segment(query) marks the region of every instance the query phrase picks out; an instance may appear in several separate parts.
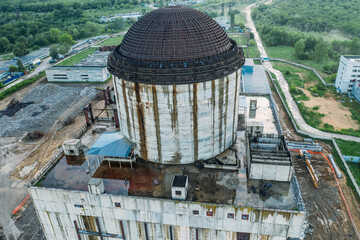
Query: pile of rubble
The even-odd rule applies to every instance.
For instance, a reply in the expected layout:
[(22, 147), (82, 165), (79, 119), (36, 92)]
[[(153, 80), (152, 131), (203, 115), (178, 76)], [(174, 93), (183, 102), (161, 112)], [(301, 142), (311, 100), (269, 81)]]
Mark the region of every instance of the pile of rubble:
[[(0, 129), (0, 137), (20, 137), (26, 132), (32, 132), (36, 130), (43, 132), (47, 132), (52, 127), (54, 123), (64, 111), (70, 109), (74, 116), (76, 114), (85, 106), (74, 106), (78, 101), (84, 98), (86, 104), (96, 97), (97, 90), (93, 87), (73, 86), (62, 86), (54, 84), (45, 84), (37, 86), (33, 89), (19, 101), (14, 100), (6, 109), (0, 113), (0, 120), (2, 127)], [(72, 105), (74, 109), (71, 109)]]

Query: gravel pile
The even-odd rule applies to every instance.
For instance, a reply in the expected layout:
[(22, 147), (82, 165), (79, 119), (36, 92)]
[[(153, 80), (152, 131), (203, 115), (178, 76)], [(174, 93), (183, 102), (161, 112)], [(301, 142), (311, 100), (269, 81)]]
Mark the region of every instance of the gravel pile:
[[(24, 103), (32, 103), (25, 106), (23, 104), (21, 109), (16, 112), (13, 116), (8, 116), (3, 113), (0, 117), (0, 122), (2, 127), (0, 129), (0, 137), (20, 137), (26, 132), (32, 132), (36, 130), (46, 132), (52, 127), (54, 123), (65, 110), (69, 108), (72, 104), (76, 104), (81, 99), (85, 97), (87, 98), (86, 104), (87, 103), (94, 99), (97, 91), (94, 87), (85, 87), (81, 86), (77, 87), (69, 86), (62, 86), (54, 84), (46, 84), (37, 86), (26, 95), (24, 97), (19, 104)], [(81, 106), (74, 110), (73, 115), (77, 114), (85, 106)]]

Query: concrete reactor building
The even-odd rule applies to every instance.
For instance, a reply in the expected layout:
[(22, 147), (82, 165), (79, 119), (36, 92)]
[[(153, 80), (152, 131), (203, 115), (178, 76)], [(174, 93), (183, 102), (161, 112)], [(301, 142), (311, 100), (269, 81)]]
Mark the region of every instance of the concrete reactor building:
[(121, 131), (128, 139), (136, 144), (136, 152), (143, 159), (153, 162), (168, 164), (180, 164), (193, 163), (198, 160), (211, 158), (219, 154), (234, 143), (236, 135), (237, 107), (240, 84), (240, 69), (244, 62), (244, 58), (242, 50), (238, 48), (236, 42), (230, 39), (220, 26), (208, 16), (200, 12), (186, 8), (175, 7), (160, 9), (149, 14), (140, 19), (127, 33), (123, 41), (110, 56), (108, 63), (109, 70), (115, 77), (115, 83)]
[[(112, 74), (115, 97), (106, 103), (113, 112), (112, 118), (116, 124), (94, 117), (89, 104), (84, 109), (88, 126), (63, 144), (63, 150), (37, 175), (29, 189), (46, 238), (50, 240), (164, 240), (251, 240), (269, 239), (273, 240), (304, 239), (305, 211), (290, 155), (281, 128), (264, 70), (258, 75), (258, 68), (248, 67), (246, 78), (242, 77), (241, 69), (245, 62), (243, 51), (214, 20), (199, 11), (186, 7), (169, 7), (152, 11), (138, 20), (126, 34), (122, 42), (108, 57), (108, 70)], [(256, 86), (265, 85), (259, 93)], [(249, 118), (246, 113), (250, 105)]]

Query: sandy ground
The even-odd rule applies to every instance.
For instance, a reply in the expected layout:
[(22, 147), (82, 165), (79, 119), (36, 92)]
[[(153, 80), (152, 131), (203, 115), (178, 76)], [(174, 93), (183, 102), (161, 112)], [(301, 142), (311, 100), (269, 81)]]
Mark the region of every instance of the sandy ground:
[(320, 97), (316, 97), (312, 96), (310, 92), (306, 89), (300, 89), (311, 99), (303, 102), (306, 106), (312, 108), (316, 106), (321, 107), (317, 111), (326, 115), (322, 119), (323, 122), (334, 126), (335, 130), (347, 129), (351, 128), (358, 129), (359, 127), (358, 123), (353, 119), (351, 117), (351, 112), (345, 107), (335, 99), (330, 96)]

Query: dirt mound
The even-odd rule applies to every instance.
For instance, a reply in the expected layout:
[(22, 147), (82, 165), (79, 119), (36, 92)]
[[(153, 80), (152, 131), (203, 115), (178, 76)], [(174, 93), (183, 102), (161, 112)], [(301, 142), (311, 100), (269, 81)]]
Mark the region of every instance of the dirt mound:
[(63, 127), (73, 124), (75, 121), (75, 117), (69, 117), (63, 121), (62, 124)]
[(97, 49), (100, 51), (111, 51), (116, 50), (114, 49), (118, 46), (114, 45), (116, 46), (101, 46)]
[(37, 140), (41, 138), (45, 135), (45, 133), (37, 130), (33, 131), (35, 132), (27, 133), (26, 135), (24, 139), (24, 140), (28, 140), (32, 141), (33, 140)]
[(14, 99), (11, 100), (8, 106), (5, 110), (1, 111), (0, 112), (0, 118), (4, 117), (2, 116), (12, 117), (19, 111), (24, 108), (34, 103), (33, 101), (25, 102), (20, 102), (14, 98)]

